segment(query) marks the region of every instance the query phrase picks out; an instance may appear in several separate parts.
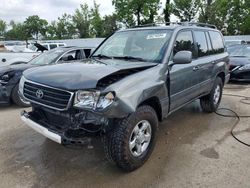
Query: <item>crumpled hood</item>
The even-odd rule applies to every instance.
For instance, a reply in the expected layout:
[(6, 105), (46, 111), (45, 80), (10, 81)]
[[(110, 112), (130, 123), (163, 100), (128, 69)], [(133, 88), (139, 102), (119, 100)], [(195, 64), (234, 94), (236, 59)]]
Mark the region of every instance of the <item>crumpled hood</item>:
[(230, 63), (229, 61), (230, 65), (237, 66), (243, 66), (247, 64), (250, 64), (250, 58), (248, 57), (230, 57)]
[(120, 60), (102, 60), (102, 61), (91, 59), (93, 60), (85, 60), (81, 62), (75, 63), (77, 62), (42, 67), (29, 69), (24, 72), (24, 77), (29, 80), (38, 83), (62, 89), (70, 90), (72, 91), (76, 90), (85, 89), (96, 88), (98, 81), (103, 78), (121, 71), (131, 70), (140, 68), (144, 68), (146, 69), (158, 65), (154, 63), (144, 62), (135, 62)]
[(29, 64), (22, 63), (22, 64), (11, 65), (5, 66), (0, 67), (0, 75), (2, 75), (8, 72), (16, 72), (20, 71), (21, 72), (29, 68), (33, 67), (33, 65)]

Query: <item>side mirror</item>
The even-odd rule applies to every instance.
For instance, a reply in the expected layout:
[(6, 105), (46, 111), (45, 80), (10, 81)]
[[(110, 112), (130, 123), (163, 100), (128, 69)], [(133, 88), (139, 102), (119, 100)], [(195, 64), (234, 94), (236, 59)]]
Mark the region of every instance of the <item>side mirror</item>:
[(190, 51), (180, 51), (176, 53), (173, 59), (173, 63), (176, 64), (188, 64), (192, 62), (192, 52)]

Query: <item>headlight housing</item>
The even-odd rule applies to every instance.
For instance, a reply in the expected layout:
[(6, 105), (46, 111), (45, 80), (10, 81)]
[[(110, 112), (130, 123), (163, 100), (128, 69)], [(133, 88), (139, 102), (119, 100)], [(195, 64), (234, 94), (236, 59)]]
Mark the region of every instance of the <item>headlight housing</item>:
[(74, 107), (93, 110), (99, 109), (101, 110), (106, 108), (110, 105), (111, 105), (114, 100), (115, 97), (114, 92), (109, 92), (105, 94), (101, 94), (100, 91), (77, 91), (75, 94)]
[(239, 68), (240, 72), (242, 70), (250, 70), (250, 64), (246, 64), (248, 65), (245, 65)]
[(15, 74), (14, 72), (7, 72), (3, 74), (0, 76), (0, 83), (7, 84), (9, 81)]

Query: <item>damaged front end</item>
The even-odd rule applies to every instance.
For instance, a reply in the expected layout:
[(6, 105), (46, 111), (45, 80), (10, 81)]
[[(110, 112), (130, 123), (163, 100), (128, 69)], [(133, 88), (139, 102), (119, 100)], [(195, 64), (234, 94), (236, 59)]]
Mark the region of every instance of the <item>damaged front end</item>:
[(94, 136), (99, 135), (105, 132), (112, 120), (100, 115), (95, 114), (91, 112), (84, 111), (73, 109), (63, 112), (58, 111), (37, 105), (33, 105), (32, 111), (28, 113), (29, 112), (23, 111), (21, 114), (22, 120), (32, 128), (47, 137), (56, 142), (64, 145), (73, 144), (84, 144), (89, 138)]
[[(124, 118), (135, 111), (138, 105), (145, 97), (149, 97), (153, 93), (162, 93), (162, 89), (156, 88), (156, 80), (158, 81), (158, 75), (149, 80), (150, 84), (144, 81), (147, 76), (160, 69), (150, 70), (151, 68), (156, 67), (156, 64), (134, 66), (130, 63), (131, 68), (121, 68), (123, 69), (114, 68), (110, 70), (108, 67), (101, 65), (89, 65), (88, 74), (79, 74), (79, 70), (83, 65), (71, 64), (71, 72), (65, 74), (72, 74), (72, 77), (67, 77), (55, 78), (59, 73), (55, 75), (53, 69), (48, 72), (47, 68), (41, 68), (31, 71), (25, 72), (20, 81), (19, 88), (20, 96), (31, 103), (32, 111), (28, 113), (23, 111), (22, 115), (22, 120), (28, 125), (45, 136), (61, 144), (78, 144), (85, 143), (87, 138), (96, 135), (104, 134), (113, 128), (114, 121)], [(98, 75), (96, 76), (90, 73), (95, 72), (97, 68), (108, 68)], [(140, 84), (141, 89), (136, 89), (136, 85), (133, 78), (136, 73), (137, 80)], [(163, 82), (159, 82), (157, 86), (162, 87)], [(74, 69), (79, 75), (71, 73)], [(72, 83), (71, 80), (76, 80), (79, 78), (77, 82)], [(61, 69), (67, 71), (61, 64)], [(104, 75), (105, 71), (109, 73)], [(51, 78), (49, 83), (48, 78)], [(150, 72), (144, 72), (148, 70)]]

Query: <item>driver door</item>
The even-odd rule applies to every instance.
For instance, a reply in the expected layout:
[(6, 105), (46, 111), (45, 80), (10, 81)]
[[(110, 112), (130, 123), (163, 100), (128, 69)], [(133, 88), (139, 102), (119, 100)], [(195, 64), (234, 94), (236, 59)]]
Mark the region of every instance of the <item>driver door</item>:
[[(199, 80), (198, 81), (197, 72), (195, 68), (196, 66), (196, 62), (194, 58), (193, 61), (189, 64), (178, 64), (170, 66), (173, 64), (172, 60), (169, 62), (170, 68), (169, 72), (170, 76), (170, 111), (176, 110), (177, 109), (181, 107), (185, 104), (192, 100), (195, 96), (197, 91), (195, 91), (195, 85), (197, 85)], [(187, 50), (185, 51), (190, 51), (194, 54), (195, 51), (192, 31), (186, 30), (187, 31), (180, 31), (177, 35), (174, 47), (172, 53), (172, 59), (175, 54), (180, 51)]]

